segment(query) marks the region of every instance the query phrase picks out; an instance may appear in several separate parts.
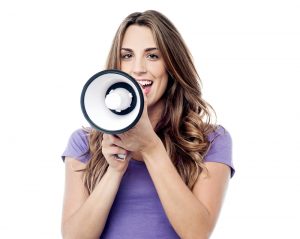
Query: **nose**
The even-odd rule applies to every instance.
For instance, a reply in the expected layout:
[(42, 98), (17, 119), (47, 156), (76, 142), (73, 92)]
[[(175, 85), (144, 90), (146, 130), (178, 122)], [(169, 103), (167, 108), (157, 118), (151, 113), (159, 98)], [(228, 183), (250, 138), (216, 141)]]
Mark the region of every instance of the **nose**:
[(147, 69), (146, 71), (147, 66), (146, 68), (146, 63), (144, 59), (142, 58), (135, 58), (135, 59), (132, 66), (132, 73), (137, 74), (135, 75), (140, 75), (144, 73), (146, 73)]

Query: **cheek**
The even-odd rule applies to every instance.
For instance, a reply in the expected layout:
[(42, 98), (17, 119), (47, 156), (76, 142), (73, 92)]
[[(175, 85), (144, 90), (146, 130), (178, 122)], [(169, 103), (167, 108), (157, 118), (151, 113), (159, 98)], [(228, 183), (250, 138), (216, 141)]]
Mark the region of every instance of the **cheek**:
[(164, 67), (163, 70), (162, 69), (160, 74), (162, 75), (160, 76), (161, 82), (160, 80), (161, 87), (163, 90), (164, 92), (167, 87), (168, 81), (168, 74), (165, 69)]
[(156, 62), (158, 63), (150, 64), (148, 65), (148, 69), (152, 74), (153, 75), (157, 78), (163, 81), (164, 80), (168, 78), (166, 68), (165, 70), (164, 64), (160, 63), (162, 62)]
[(158, 87), (157, 89), (160, 95), (162, 95), (166, 90), (168, 82), (168, 76), (166, 74), (162, 74), (160, 78), (160, 79), (159, 83), (157, 87)]
[(125, 72), (128, 73), (129, 71), (129, 66), (127, 62), (127, 64), (123, 62), (121, 62), (120, 66), (120, 70)]

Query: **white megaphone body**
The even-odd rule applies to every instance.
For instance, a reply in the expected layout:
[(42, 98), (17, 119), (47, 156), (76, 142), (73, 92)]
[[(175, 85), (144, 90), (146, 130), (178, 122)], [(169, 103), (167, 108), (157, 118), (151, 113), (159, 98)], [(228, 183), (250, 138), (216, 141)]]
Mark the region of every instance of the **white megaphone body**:
[(93, 128), (109, 134), (120, 134), (132, 128), (139, 120), (143, 112), (144, 104), (143, 92), (142, 92), (141, 88), (135, 79), (126, 73), (119, 70), (105, 70), (96, 74), (89, 79), (84, 86), (81, 95), (81, 108), (85, 118)]

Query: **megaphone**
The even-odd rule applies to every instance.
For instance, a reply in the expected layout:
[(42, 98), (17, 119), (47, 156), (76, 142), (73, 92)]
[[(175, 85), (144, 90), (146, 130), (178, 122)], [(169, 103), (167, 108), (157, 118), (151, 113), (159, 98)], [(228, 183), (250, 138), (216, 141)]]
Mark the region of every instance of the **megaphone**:
[(81, 93), (81, 109), (85, 118), (92, 127), (105, 133), (112, 134), (119, 134), (125, 132), (135, 126), (139, 120), (143, 112), (144, 104), (143, 92), (142, 92), (141, 88), (135, 79), (123, 71), (117, 70), (104, 70), (92, 76), (85, 84)]

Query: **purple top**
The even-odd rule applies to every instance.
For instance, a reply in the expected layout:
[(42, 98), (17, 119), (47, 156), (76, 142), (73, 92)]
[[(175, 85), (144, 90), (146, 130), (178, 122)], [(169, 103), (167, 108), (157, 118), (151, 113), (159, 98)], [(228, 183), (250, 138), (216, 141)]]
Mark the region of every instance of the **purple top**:
[[(121, 239), (144, 238), (142, 239), (165, 238), (171, 239), (179, 238), (168, 220), (158, 196), (154, 185), (144, 162), (130, 159), (128, 167), (123, 177), (117, 194), (111, 209), (103, 232), (100, 238)], [(229, 166), (231, 170), (231, 178), (235, 171), (232, 162), (232, 142), (230, 134), (221, 126), (207, 137), (211, 143), (211, 147), (204, 159), (205, 162), (216, 162), (225, 164)], [(71, 136), (67, 146), (62, 155), (63, 161), (66, 156), (74, 158), (86, 164), (90, 158), (87, 133), (81, 129), (77, 129)]]

